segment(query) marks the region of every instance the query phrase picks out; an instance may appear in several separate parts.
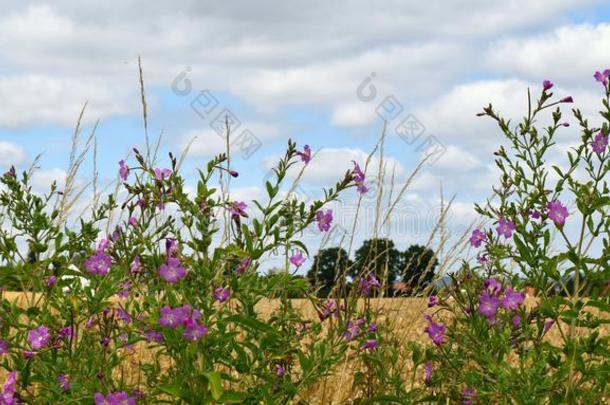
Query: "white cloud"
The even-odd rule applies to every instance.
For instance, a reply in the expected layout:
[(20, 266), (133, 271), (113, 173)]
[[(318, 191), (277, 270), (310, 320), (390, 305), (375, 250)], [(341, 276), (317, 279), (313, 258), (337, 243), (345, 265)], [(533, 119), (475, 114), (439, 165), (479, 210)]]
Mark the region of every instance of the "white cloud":
[(372, 123), (376, 117), (375, 110), (370, 105), (360, 102), (353, 103), (347, 103), (338, 105), (332, 112), (331, 123), (334, 125), (342, 127), (356, 127), (366, 125)]
[[(212, 128), (200, 130), (190, 130), (181, 137), (181, 149), (185, 149), (190, 143), (189, 156), (196, 157), (207, 157), (226, 152), (226, 136), (220, 135)], [(240, 137), (243, 131), (247, 129), (262, 145), (265, 141), (270, 141), (277, 138), (280, 133), (277, 127), (269, 124), (256, 122), (247, 122), (241, 124), (237, 131), (231, 134), (231, 153), (240, 154)]]
[(593, 74), (595, 70), (604, 69), (610, 67), (610, 61), (607, 52), (610, 47), (610, 24), (603, 23), (598, 25), (584, 24), (572, 26), (564, 26), (552, 31), (535, 36), (515, 39), (511, 38), (501, 41), (494, 46), (488, 56), (489, 66), (500, 72), (516, 73), (523, 77), (538, 81), (545, 79), (551, 79), (561, 84), (590, 82), (593, 86)]
[[(347, 105), (356, 102), (355, 89), (365, 76), (376, 71), (380, 97), (395, 93), (404, 103), (435, 98), (451, 83), (457, 82), (481, 60), (480, 38), (505, 37), (531, 28), (544, 29), (564, 12), (596, 2), (579, 0), (490, 2), (482, 0), (464, 0), (440, 6), (429, 2), (398, 2), (388, 0), (372, 3), (361, 0), (310, 3), (298, 2), (282, 6), (270, 1), (253, 3), (241, 1), (219, 7), (212, 2), (187, 1), (180, 7), (158, 1), (139, 0), (117, 4), (94, 3), (86, 4), (60, 0), (46, 4), (10, 3), (0, 18), (0, 60), (7, 76), (7, 94), (16, 99), (9, 104), (19, 106), (0, 118), (0, 125), (13, 126), (46, 122), (72, 125), (79, 108), (86, 99), (91, 101), (91, 119), (138, 110), (136, 55), (143, 55), (146, 86), (168, 89), (175, 75), (187, 65), (192, 66), (191, 79), (196, 88), (211, 87), (232, 93), (264, 112), (273, 112), (286, 105), (315, 104), (333, 113), (333, 121), (340, 125), (355, 125), (354, 119), (367, 121)], [(374, 26), (376, 30), (362, 29), (367, 25)], [(35, 80), (43, 86), (27, 84)]]
[(459, 172), (464, 172), (471, 171), (481, 165), (481, 160), (472, 153), (459, 146), (453, 145), (447, 145), (443, 154), (434, 165), (434, 169), (452, 173)]
[(0, 141), (0, 167), (7, 168), (14, 165), (15, 166), (19, 165), (24, 162), (26, 158), (26, 154), (23, 148), (13, 143), (4, 141)]
[(67, 174), (65, 170), (57, 168), (50, 169), (39, 169), (34, 171), (31, 178), (31, 183), (34, 190), (41, 193), (48, 193), (50, 187), (53, 182), (56, 182), (59, 190), (61, 190), (65, 183), (67, 176)]
[(115, 99), (115, 91), (113, 87), (99, 80), (93, 81), (58, 78), (35, 74), (9, 76), (0, 77), (0, 99), (7, 101), (0, 110), (0, 126), (13, 127), (42, 123), (63, 125), (69, 127), (75, 127), (80, 112), (87, 101), (88, 105), (84, 117), (84, 122), (91, 122), (110, 115), (119, 114), (126, 114), (134, 110), (123, 100)]

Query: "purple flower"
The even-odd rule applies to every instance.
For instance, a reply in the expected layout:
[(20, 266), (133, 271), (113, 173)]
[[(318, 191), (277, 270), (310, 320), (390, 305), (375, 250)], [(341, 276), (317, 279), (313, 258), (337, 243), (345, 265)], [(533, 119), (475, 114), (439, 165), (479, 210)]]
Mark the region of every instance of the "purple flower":
[(174, 329), (179, 325), (183, 323), (185, 318), (183, 312), (177, 308), (173, 309), (167, 305), (166, 305), (160, 309), (160, 317), (158, 322), (160, 326), (167, 327)]
[(52, 275), (47, 278), (46, 283), (49, 288), (53, 287), (56, 283), (57, 281), (57, 277), (54, 275)]
[(231, 217), (235, 220), (239, 219), (241, 215), (241, 217), (248, 217), (248, 214), (244, 211), (247, 207), (247, 203), (240, 201), (236, 201), (232, 203), (231, 204), (229, 210)]
[(70, 380), (68, 375), (64, 374), (60, 374), (58, 377), (58, 383), (61, 388), (66, 392), (70, 390)]
[(376, 323), (372, 323), (368, 326), (367, 331), (368, 332), (374, 333), (377, 332), (378, 328)]
[(326, 319), (332, 314), (334, 318), (338, 316), (338, 309), (335, 300), (331, 299), (325, 302), (322, 306), (321, 312), (317, 313), (321, 322), (322, 321)]
[(466, 386), (468, 387), (465, 387), (462, 394), (464, 401), (464, 405), (470, 405), (472, 404), (472, 400), (476, 398), (476, 392), (472, 387)]
[(439, 324), (435, 323), (429, 315), (425, 315), (424, 318), (430, 323), (425, 329), (425, 331), (436, 346), (441, 346), (444, 342), (446, 328), (446, 324)]
[(103, 252), (99, 250), (96, 254), (88, 258), (85, 263), (85, 267), (89, 273), (96, 275), (106, 275), (108, 272), (112, 264), (112, 259)]
[(528, 212), (529, 216), (533, 219), (538, 219), (542, 216), (541, 215), (540, 211), (536, 210), (528, 210)]
[(570, 96), (569, 96), (562, 98), (560, 101), (560, 103), (573, 103), (573, 98)]
[(9, 346), (8, 342), (3, 339), (0, 339), (0, 355), (4, 355), (9, 353)]
[(165, 241), (166, 257), (171, 257), (175, 256), (178, 251), (178, 247), (177, 242), (175, 239), (169, 238)]
[(150, 329), (146, 331), (144, 335), (147, 341), (150, 342), (162, 343), (164, 340), (163, 335), (159, 332), (153, 329)]
[(235, 178), (236, 178), (240, 175), (239, 174), (237, 171), (229, 169), (228, 171), (231, 176)]
[(17, 376), (17, 371), (11, 371), (8, 375), (4, 385), (0, 394), (1, 404), (6, 405), (12, 405), (20, 403), (15, 397)]
[(297, 155), (300, 156), (301, 160), (306, 164), (311, 160), (311, 150), (309, 145), (304, 145), (304, 149), (303, 152), (297, 152)]
[(591, 146), (594, 152), (600, 155), (604, 153), (608, 145), (609, 141), (609, 137), (601, 132), (599, 132), (595, 137), (594, 141), (592, 142)]
[(498, 226), (495, 228), (499, 235), (503, 236), (507, 239), (511, 237), (513, 232), (515, 229), (515, 224), (511, 221), (508, 220), (503, 217), (499, 218)]
[(561, 226), (565, 224), (566, 219), (569, 215), (567, 208), (563, 206), (561, 202), (557, 200), (555, 200), (547, 203), (548, 216), (557, 226)]
[(124, 310), (120, 307), (118, 307), (115, 311), (115, 315), (122, 321), (127, 324), (131, 323), (131, 316)]
[(229, 298), (231, 294), (231, 290), (228, 288), (219, 287), (214, 290), (214, 299), (219, 302), (222, 303), (226, 302)]
[(518, 326), (521, 324), (521, 320), (519, 315), (517, 314), (515, 314), (512, 319), (512, 322), (513, 326), (517, 327)]
[(514, 291), (508, 286), (505, 290), (503, 299), (502, 300), (502, 305), (505, 309), (512, 310), (516, 310), (523, 302), (525, 298), (525, 294), (521, 292)]
[(502, 287), (501, 283), (500, 283), (496, 280), (492, 278), (489, 278), (484, 281), (484, 287), (490, 295), (495, 295), (499, 293)]
[(130, 170), (128, 166), (126, 165), (124, 160), (120, 160), (119, 163), (119, 174), (122, 181), (126, 181), (129, 175)]
[(294, 255), (291, 257), (290, 258), (290, 262), (298, 268), (305, 263), (306, 259), (302, 254), (302, 252), (298, 252), (300, 253)]
[(489, 260), (488, 256), (486, 254), (482, 254), (477, 256), (477, 262), (482, 265), (486, 264)]
[(171, 257), (167, 259), (167, 263), (160, 266), (159, 270), (159, 274), (167, 283), (173, 284), (177, 282), (186, 276), (186, 270), (181, 264), (178, 258)]
[(277, 364), (276, 367), (276, 375), (281, 378), (285, 375), (286, 370), (284, 369), (286, 368), (281, 365)]
[(98, 243), (97, 253), (105, 253), (108, 247), (109, 247), (109, 243), (108, 239), (103, 239)]
[(544, 80), (543, 83), (543, 90), (546, 91), (550, 90), (554, 85), (553, 84), (550, 80)]
[(430, 295), (429, 298), (428, 303), (428, 307), (430, 308), (436, 306), (438, 302), (438, 297), (435, 295)]
[(478, 229), (475, 229), (472, 233), (470, 239), (470, 243), (472, 246), (477, 248), (481, 246), (482, 242), (485, 241), (486, 237), (485, 233)]
[(377, 348), (378, 346), (378, 341), (375, 339), (367, 339), (360, 349), (365, 350), (373, 350)]
[(117, 294), (118, 297), (123, 299), (128, 297), (130, 293), (131, 283), (129, 282), (124, 282), (119, 286), (121, 289)]
[(166, 178), (170, 176), (172, 172), (170, 169), (166, 168), (160, 169), (162, 168), (155, 168), (154, 171), (155, 177), (158, 181), (162, 181)]
[(500, 301), (495, 296), (491, 295), (485, 290), (479, 298), (479, 305), (478, 312), (482, 315), (487, 318), (489, 322), (494, 323), (497, 310), (500, 305)]
[(110, 393), (105, 397), (100, 392), (95, 393), (94, 398), (95, 405), (136, 405), (135, 398), (124, 391), (119, 391), (121, 392)]
[(39, 350), (46, 346), (49, 341), (51, 336), (49, 333), (49, 328), (43, 325), (39, 327), (29, 331), (27, 339), (29, 343), (34, 350)]
[(35, 352), (29, 351), (25, 351), (24, 350), (23, 355), (25, 359), (29, 359), (33, 358), (36, 354)]
[(551, 319), (546, 321), (543, 326), (543, 334), (547, 334), (545, 333), (548, 332), (552, 326), (554, 322), (555, 321)]
[(345, 340), (350, 341), (354, 339), (359, 335), (360, 331), (358, 324), (350, 320), (347, 325), (346, 331), (342, 335)]
[(135, 257), (131, 263), (130, 266), (130, 271), (132, 274), (136, 274), (140, 272), (142, 266), (141, 263), (140, 258), (139, 256), (135, 256)]
[(353, 178), (357, 186), (357, 190), (359, 194), (363, 194), (367, 192), (368, 190), (364, 183), (365, 179), (365, 175), (360, 168), (360, 166), (354, 161), (352, 161), (354, 165), (353, 174)]
[(607, 69), (602, 72), (596, 71), (594, 75), (595, 80), (603, 84), (603, 86), (607, 86), (609, 81), (610, 75), (610, 69)]
[(194, 322), (189, 321), (184, 332), (183, 331), (183, 336), (187, 339), (193, 341), (197, 341), (201, 339), (208, 332), (208, 328), (204, 325), (198, 324)]
[(58, 334), (61, 338), (72, 337), (73, 332), (73, 328), (70, 326), (69, 326), (59, 329)]
[(128, 224), (133, 227), (136, 227), (137, 225), (137, 219), (134, 217), (132, 216), (128, 218)]
[(318, 227), (321, 232), (328, 232), (330, 229), (331, 224), (333, 220), (333, 214), (331, 209), (329, 209), (325, 212), (322, 210), (317, 211), (315, 220), (316, 219)]
[(359, 281), (359, 288), (361, 292), (364, 296), (369, 296), (373, 288), (381, 288), (382, 286), (380, 282), (377, 278), (372, 272), (363, 277)]
[(235, 271), (237, 276), (239, 277), (240, 276), (246, 271), (249, 266), (251, 262), (251, 259), (249, 258), (244, 258), (240, 263), (238, 267), (237, 267)]
[(426, 383), (429, 383), (431, 380), (433, 372), (433, 363), (429, 361), (425, 363), (424, 369), (425, 373), (425, 377), (424, 379)]
[(103, 347), (108, 347), (111, 341), (111, 339), (109, 337), (105, 336), (101, 338), (100, 339), (100, 345)]

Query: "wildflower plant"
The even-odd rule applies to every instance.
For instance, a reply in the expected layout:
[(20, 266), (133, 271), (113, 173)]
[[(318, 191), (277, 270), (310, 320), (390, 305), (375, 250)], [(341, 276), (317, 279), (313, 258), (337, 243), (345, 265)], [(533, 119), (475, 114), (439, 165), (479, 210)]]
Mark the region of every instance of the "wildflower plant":
[[(8, 372), (1, 403), (177, 403), (274, 403), (292, 400), (331, 371), (346, 354), (343, 323), (308, 319), (286, 298), (295, 292), (305, 296), (310, 289), (306, 282), (288, 272), (289, 266), (300, 267), (307, 259), (308, 249), (298, 238), (308, 226), (327, 233), (333, 221), (332, 209), (326, 207), (348, 188), (362, 189), (363, 174), (349, 171), (333, 188), (324, 190), (324, 197), (307, 205), (292, 198), (280, 198), (280, 190), (291, 167), (308, 163), (313, 158), (308, 145), (301, 153), (291, 141), (274, 171), (275, 177), (266, 183), (267, 201), (237, 202), (212, 183), (228, 173), (233, 179), (239, 174), (230, 168), (227, 155), (219, 155), (199, 171), (195, 194), (187, 194), (176, 157), (169, 155), (169, 167), (156, 167), (135, 148), (132, 160), (120, 160), (116, 173), (124, 191), (97, 205), (90, 217), (80, 217), (76, 227), (68, 227), (53, 202), (60, 192), (54, 184), (46, 196), (32, 192), (29, 172), (18, 175), (14, 168), (1, 177), (0, 202), (0, 260), (6, 269), (1, 284), (23, 292), (24, 300), (12, 300), (4, 296), (0, 303), (0, 366)], [(258, 273), (259, 261), (273, 252), (284, 252), (287, 271), (265, 277)], [(377, 348), (376, 327), (370, 326), (358, 336), (358, 350), (370, 353)], [(279, 298), (279, 307), (263, 317), (257, 306), (269, 298)], [(118, 209), (124, 218), (107, 232), (104, 226)]]
[[(516, 125), (504, 118), (490, 105), (479, 115), (493, 118), (508, 141), (508, 147), (501, 146), (495, 154), (501, 182), (493, 188), (494, 196), (484, 205), (476, 206), (477, 212), (488, 219), (487, 226), (474, 230), (469, 241), (479, 259), (476, 263), (464, 262), (461, 271), (453, 276), (454, 284), (443, 290), (431, 309), (427, 331), (434, 345), (426, 359), (434, 374), (427, 371), (428, 392), (437, 400), (450, 399), (467, 403), (598, 403), (609, 399), (610, 347), (608, 337), (600, 333), (601, 326), (607, 323), (610, 307), (606, 291), (610, 276), (608, 261), (610, 254), (609, 234), (610, 230), (608, 174), (610, 163), (607, 141), (610, 128), (610, 89), (606, 73), (597, 72), (594, 76), (604, 90), (600, 120), (586, 120), (579, 109), (573, 109), (572, 114), (580, 130), (580, 138), (565, 119), (560, 105), (573, 102), (572, 97), (554, 98), (552, 81), (545, 80), (537, 101), (532, 100), (528, 91), (527, 115)], [(571, 138), (571, 146), (567, 152), (565, 165), (553, 164), (559, 151), (557, 140), (560, 131)], [(527, 299), (524, 290), (527, 285), (535, 294)]]

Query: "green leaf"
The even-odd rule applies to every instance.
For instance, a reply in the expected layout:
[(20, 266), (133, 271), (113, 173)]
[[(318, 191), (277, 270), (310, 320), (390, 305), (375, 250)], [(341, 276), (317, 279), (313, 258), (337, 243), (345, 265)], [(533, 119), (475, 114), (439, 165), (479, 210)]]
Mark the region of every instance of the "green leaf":
[(174, 396), (174, 397), (183, 398), (183, 393), (182, 395), (181, 387), (175, 384), (169, 385), (171, 384), (162, 384), (158, 386), (158, 388), (161, 392)]
[(210, 390), (213, 398), (218, 401), (223, 394), (223, 389), (221, 383), (221, 377), (219, 373), (215, 371), (205, 372), (204, 375), (207, 379), (209, 383)]
[(222, 395), (218, 401), (224, 404), (242, 403), (243, 402), (247, 399), (247, 395), (244, 393), (233, 391), (227, 391), (222, 394)]

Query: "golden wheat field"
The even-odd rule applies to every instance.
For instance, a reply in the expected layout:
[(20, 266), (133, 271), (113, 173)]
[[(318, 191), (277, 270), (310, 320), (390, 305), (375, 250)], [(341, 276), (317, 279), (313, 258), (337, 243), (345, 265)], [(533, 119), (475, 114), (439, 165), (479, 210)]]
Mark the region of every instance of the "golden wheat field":
[[(427, 306), (427, 298), (375, 298), (369, 300), (370, 310), (377, 315), (377, 322), (380, 327), (390, 331), (401, 343), (404, 350), (401, 361), (396, 364), (388, 364), (388, 367), (405, 374), (410, 374), (412, 365), (407, 352), (408, 342), (415, 341), (429, 346), (429, 340), (424, 330), (427, 324), (423, 315), (432, 311)], [(350, 356), (342, 363), (324, 380), (301, 393), (298, 399), (304, 399), (315, 404), (343, 404), (354, 398), (358, 394), (352, 387), (354, 371), (358, 366), (358, 356)], [(125, 362), (116, 372), (127, 376), (129, 380), (137, 381), (139, 377), (138, 370), (144, 364), (153, 360), (153, 354), (144, 343), (123, 350)], [(31, 306), (39, 297), (35, 294), (29, 294), (5, 292), (4, 297), (12, 302), (16, 302), (23, 307)], [(301, 299), (293, 299), (292, 304), (305, 318), (317, 319), (316, 311), (309, 300)], [(270, 314), (280, 305), (279, 300), (266, 300), (258, 304), (257, 309), (262, 320)], [(561, 340), (560, 332), (557, 327), (552, 327), (546, 337), (550, 342), (557, 343)], [(413, 384), (418, 385), (423, 379), (423, 370), (417, 370)], [(528, 308), (535, 307), (537, 299), (528, 297), (525, 303)], [(600, 335), (610, 335), (610, 326), (600, 329)], [(358, 303), (359, 310), (367, 303), (361, 299)]]

